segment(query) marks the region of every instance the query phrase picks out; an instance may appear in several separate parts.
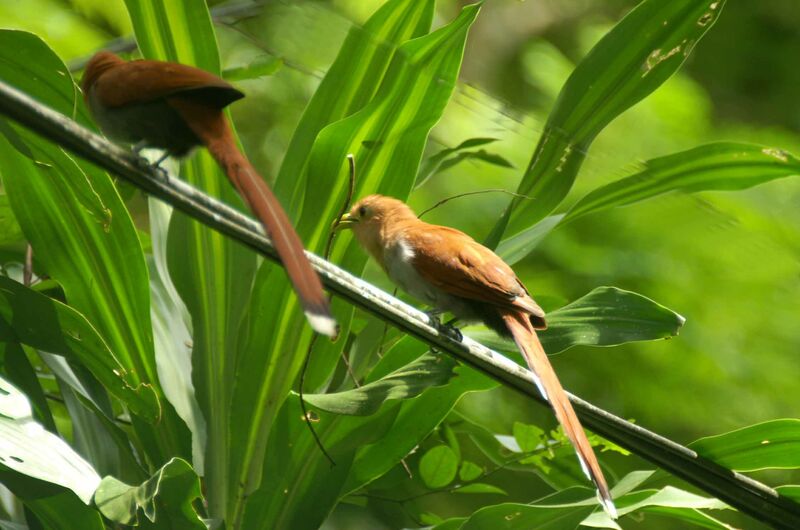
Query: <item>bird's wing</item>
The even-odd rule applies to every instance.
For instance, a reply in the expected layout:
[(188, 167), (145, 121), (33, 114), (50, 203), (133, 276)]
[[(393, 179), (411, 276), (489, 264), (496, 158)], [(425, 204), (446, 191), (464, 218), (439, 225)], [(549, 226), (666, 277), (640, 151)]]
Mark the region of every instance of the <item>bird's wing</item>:
[(493, 252), (462, 232), (451, 228), (426, 224), (422, 224), (412, 230), (406, 230), (403, 235), (414, 251), (413, 263), (418, 273), (435, 287), (455, 296), (487, 303), (500, 307), (519, 310), (544, 319), (544, 312), (530, 296), (511, 268)]
[(203, 103), (221, 109), (236, 100), (242, 98), (244, 94), (219, 77), (203, 70), (182, 64), (158, 61), (141, 60), (118, 64), (102, 73), (95, 84), (96, 94), (107, 107), (117, 107), (137, 103), (143, 103), (178, 94), (194, 96)]

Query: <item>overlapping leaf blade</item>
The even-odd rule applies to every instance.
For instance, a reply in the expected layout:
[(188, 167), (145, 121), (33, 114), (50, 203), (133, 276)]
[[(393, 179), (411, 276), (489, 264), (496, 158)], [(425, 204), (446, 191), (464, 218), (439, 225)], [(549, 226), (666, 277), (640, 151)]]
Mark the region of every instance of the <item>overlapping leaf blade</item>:
[[(438, 119), (454, 88), (467, 31), (477, 13), (477, 5), (466, 8), (456, 20), (434, 33), (402, 44), (389, 66), (380, 88), (370, 103), (358, 112), (325, 128), (320, 134), (310, 155), (307, 192), (298, 231), (311, 249), (319, 252), (324, 245), (330, 221), (343, 200), (348, 180), (344, 165), (347, 153), (355, 153), (358, 167), (359, 193), (377, 190), (403, 197), (410, 191), (429, 130)], [(274, 282), (278, 275), (261, 268), (255, 289), (270, 289), (269, 305), (253, 306), (249, 321), (250, 341), (240, 365), (237, 391), (233, 404), (235, 413), (255, 406), (260, 417), (249, 423), (237, 423), (240, 432), (232, 431), (232, 454), (245, 455), (245, 464), (232, 481), (233, 487), (243, 488), (242, 498), (248, 489), (259, 483), (261, 457), (274, 416), (301, 367), (303, 357), (286, 355), (287, 351), (304, 352), (308, 337), (294, 298), (285, 286)], [(319, 383), (327, 378), (338, 359), (340, 345), (314, 350), (313, 373), (308, 375)], [(350, 270), (363, 268), (364, 254), (351, 246), (349, 254), (357, 265)], [(336, 316), (353, 311), (345, 303), (334, 304)], [(238, 388), (259, 388), (255, 400)], [(418, 20), (412, 17), (407, 20), (417, 26)]]
[(159, 416), (158, 398), (150, 385), (137, 381), (115, 357), (90, 323), (79, 313), (70, 307), (29, 289), (5, 277), (0, 277), (0, 341), (17, 341), (37, 349), (70, 357), (89, 369), (108, 389), (129, 406), (131, 411), (154, 422)]
[(692, 443), (690, 447), (702, 455), (724, 466), (737, 471), (754, 471), (764, 469), (793, 469), (800, 468), (800, 419), (780, 419), (749, 426), (720, 435), (703, 438)]
[[(192, 317), (193, 327), (193, 380), (197, 398), (208, 423), (205, 466), (210, 511), (213, 516), (222, 518), (227, 502), (228, 462), (228, 424), (230, 400), (237, 349), (237, 331), (248, 299), (256, 262), (253, 254), (222, 235), (181, 214), (172, 216), (168, 241), (170, 274)], [(196, 66), (213, 73), (220, 74), (220, 63), (213, 26), (205, 3), (188, 0), (163, 1), (159, 0), (127, 0), (127, 5), (140, 49), (146, 58), (175, 61)], [(208, 193), (241, 207), (241, 201), (208, 153), (203, 150), (192, 157), (182, 168), (181, 175), (189, 182)], [(194, 436), (202, 436), (202, 432), (193, 432)]]
[[(125, 368), (135, 386), (142, 382), (150, 383), (161, 398), (154, 356), (149, 313), (148, 279), (141, 246), (131, 219), (109, 177), (92, 165), (75, 161), (58, 148), (21, 129), (15, 129), (0, 122), (4, 134), (3, 179), (13, 209), (41, 264), (61, 284), (70, 305), (79, 310), (93, 325)], [(76, 98), (76, 89), (63, 64), (44, 43), (19, 32), (11, 32), (3, 37), (19, 39), (19, 44), (28, 50), (26, 54), (17, 54), (14, 48), (2, 48), (0, 78), (8, 79), (22, 90), (53, 105), (56, 110), (84, 121), (82, 106)], [(149, 459), (156, 461), (184, 452), (185, 428), (168, 403), (160, 398), (162, 417), (158, 428), (160, 435), (155, 437), (153, 425), (145, 425), (137, 415), (132, 416), (137, 435), (147, 449)], [(60, 64), (54, 71), (42, 72), (30, 64), (34, 62), (31, 53), (45, 65)], [(13, 164), (14, 171), (7, 171), (9, 164)]]
[(696, 44), (714, 24), (724, 6), (724, 0), (678, 0), (667, 2), (659, 0), (645, 0), (636, 7), (609, 32), (600, 41), (578, 65), (562, 89), (517, 191), (534, 199), (529, 201), (514, 199), (492, 232), (489, 243), (495, 247), (504, 234), (513, 235), (539, 221), (560, 203), (572, 186), (592, 140), (612, 120), (657, 88), (679, 68)]

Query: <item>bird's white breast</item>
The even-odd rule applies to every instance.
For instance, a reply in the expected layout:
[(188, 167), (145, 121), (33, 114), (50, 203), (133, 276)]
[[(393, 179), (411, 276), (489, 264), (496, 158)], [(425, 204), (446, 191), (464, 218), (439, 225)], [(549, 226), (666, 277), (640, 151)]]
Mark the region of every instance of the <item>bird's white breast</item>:
[(403, 291), (431, 305), (436, 305), (437, 297), (437, 290), (426, 281), (416, 270), (413, 263), (415, 255), (414, 249), (404, 239), (398, 239), (396, 243), (385, 250), (384, 255), (384, 261), (387, 274)]

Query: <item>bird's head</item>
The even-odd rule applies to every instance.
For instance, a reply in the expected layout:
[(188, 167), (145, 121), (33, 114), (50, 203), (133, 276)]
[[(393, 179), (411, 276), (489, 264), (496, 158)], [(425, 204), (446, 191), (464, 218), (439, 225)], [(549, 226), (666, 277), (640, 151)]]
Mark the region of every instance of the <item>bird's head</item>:
[(81, 88), (84, 94), (88, 94), (89, 89), (99, 77), (101, 75), (110, 68), (120, 64), (124, 64), (126, 62), (114, 53), (103, 50), (98, 52), (90, 59), (85, 68), (81, 83)]
[(337, 229), (351, 229), (361, 245), (380, 260), (382, 249), (387, 246), (387, 240), (392, 237), (394, 229), (399, 226), (405, 221), (418, 219), (413, 211), (404, 203), (397, 199), (376, 194), (365, 197), (360, 200), (351, 208), (350, 212), (342, 216), (338, 221)]

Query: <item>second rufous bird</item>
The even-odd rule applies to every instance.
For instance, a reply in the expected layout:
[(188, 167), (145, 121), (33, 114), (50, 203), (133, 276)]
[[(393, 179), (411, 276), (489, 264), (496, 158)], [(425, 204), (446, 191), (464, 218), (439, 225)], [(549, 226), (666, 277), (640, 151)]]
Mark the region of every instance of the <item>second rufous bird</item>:
[(170, 156), (183, 157), (197, 146), (205, 146), (223, 170), (237, 191), (261, 222), (274, 245), (298, 296), (311, 326), (320, 333), (335, 337), (337, 329), (321, 281), (305, 255), (302, 243), (281, 205), (269, 187), (238, 147), (233, 133), (223, 112), (223, 108), (245, 95), (219, 77), (200, 69), (178, 63), (149, 60), (125, 61), (113, 53), (102, 51), (94, 55), (87, 65), (82, 80), (82, 90), (88, 107), (99, 127), (110, 138), (117, 141), (165, 150)]
[(496, 254), (461, 231), (421, 221), (406, 204), (396, 199), (379, 195), (371, 195), (360, 200), (339, 221), (339, 227), (352, 229), (358, 241), (380, 265), (394, 283), (411, 295), (440, 310), (452, 312), (461, 321), (480, 321), (500, 335), (512, 337), (534, 375), (540, 391), (549, 402), (566, 435), (574, 447), (583, 469), (596, 486), (601, 504), (611, 517), (616, 517), (616, 510), (606, 481), (598, 461), (569, 400), (536, 334), (536, 329), (546, 329), (545, 313), (533, 299), (510, 267)]

